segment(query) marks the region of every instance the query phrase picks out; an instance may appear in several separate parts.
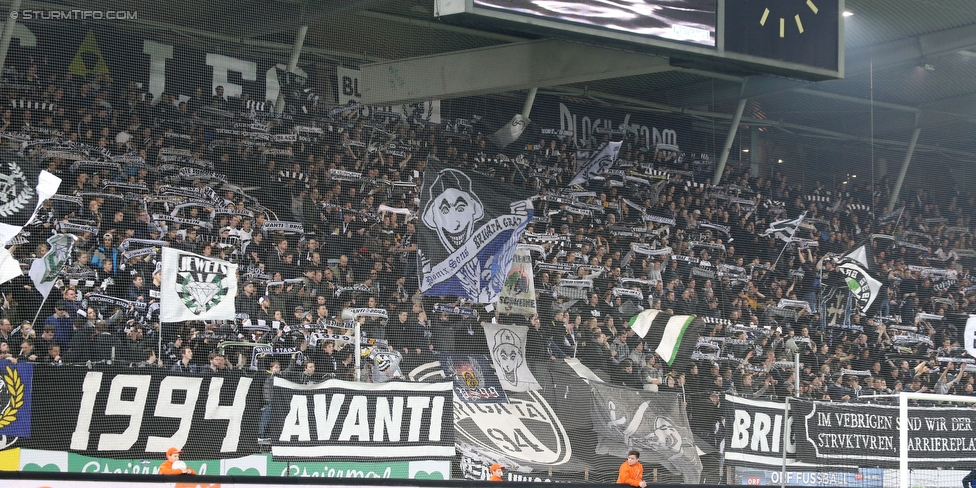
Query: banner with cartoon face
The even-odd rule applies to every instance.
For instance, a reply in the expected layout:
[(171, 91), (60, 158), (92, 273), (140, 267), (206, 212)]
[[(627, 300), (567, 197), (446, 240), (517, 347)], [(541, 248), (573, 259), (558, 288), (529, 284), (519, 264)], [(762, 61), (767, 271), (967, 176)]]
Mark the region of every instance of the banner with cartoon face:
[(529, 369), (525, 359), (525, 350), (527, 331), (527, 327), (510, 325), (503, 325), (487, 323), (483, 324), (485, 331), (490, 355), (498, 378), (505, 390), (522, 392), (540, 389), (539, 383)]
[(649, 392), (591, 382), (593, 389), (593, 429), (598, 438), (597, 453), (623, 457), (631, 449), (653, 453), (652, 459), (666, 467), (669, 471), (681, 473), (685, 483), (699, 484), (702, 467), (696, 448), (693, 435), (680, 396), (676, 394)]
[(426, 296), (447, 296), (462, 297), (477, 303), (491, 303), (496, 301), (512, 266), (516, 245), (533, 215), (530, 191), (510, 185), (505, 185), (478, 173), (452, 168), (432, 157), (427, 163), (421, 195), (421, 223), (418, 227), (419, 247), (418, 253), (420, 289)]

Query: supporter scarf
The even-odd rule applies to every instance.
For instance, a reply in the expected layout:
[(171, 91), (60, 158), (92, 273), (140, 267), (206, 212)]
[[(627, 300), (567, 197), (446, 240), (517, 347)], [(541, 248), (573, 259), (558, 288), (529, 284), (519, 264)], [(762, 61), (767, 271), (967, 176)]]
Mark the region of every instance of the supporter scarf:
[(268, 220), (264, 225), (263, 229), (268, 232), (280, 231), (293, 233), (304, 234), (304, 228), (303, 224), (299, 222), (277, 221)]
[(718, 231), (727, 236), (731, 235), (730, 234), (730, 227), (713, 223), (707, 220), (700, 220), (698, 224), (700, 228), (712, 229)]
[(118, 247), (119, 250), (125, 252), (130, 246), (134, 244), (143, 246), (156, 247), (167, 247), (168, 245), (167, 241), (157, 240), (143, 239), (131, 238), (127, 238), (120, 243)]
[(716, 279), (716, 271), (710, 269), (698, 267), (695, 267), (690, 270), (690, 275), (693, 277), (705, 279)]
[(387, 310), (378, 308), (353, 308), (348, 309), (357, 316), (378, 317), (385, 319), (388, 319), (388, 314)]
[(62, 221), (57, 223), (56, 228), (59, 231), (66, 232), (64, 231), (75, 233), (89, 233), (94, 236), (99, 233), (99, 228), (95, 226), (76, 224), (69, 222), (64, 222)]
[(186, 227), (198, 227), (208, 229), (212, 229), (212, 224), (207, 221), (196, 219), (185, 218), (162, 214), (153, 214), (152, 219), (155, 223), (166, 222), (177, 224)]
[(350, 286), (340, 287), (335, 290), (334, 295), (337, 298), (341, 297), (342, 294), (349, 292), (357, 292), (371, 294), (375, 293), (374, 289), (364, 284), (357, 284)]
[(930, 251), (929, 247), (918, 244), (911, 243), (906, 241), (897, 241), (896, 246), (923, 252), (928, 252)]
[(561, 286), (555, 286), (553, 289), (553, 296), (556, 298), (566, 298), (578, 300), (586, 299), (588, 294), (587, 290), (584, 288), (580, 288)]
[(144, 248), (138, 249), (131, 251), (122, 253), (123, 260), (127, 261), (133, 258), (149, 255), (155, 256), (157, 253), (156, 249), (152, 247), (148, 247)]
[(629, 286), (634, 283), (648, 287), (654, 286), (657, 283), (651, 280), (632, 278), (619, 278), (618, 283), (622, 286)]
[(539, 262), (536, 266), (537, 270), (551, 271), (565, 273), (570, 273), (575, 272), (578, 267), (578, 265), (567, 263), (547, 263)]
[(117, 307), (124, 310), (128, 310), (130, 307), (134, 307), (136, 310), (143, 311), (147, 310), (148, 304), (144, 302), (132, 301), (116, 297), (100, 294), (91, 294), (84, 298), (87, 303), (105, 304), (111, 306)]
[(669, 247), (658, 249), (654, 249), (647, 245), (643, 244), (634, 244), (633, 251), (637, 253), (649, 256), (656, 256), (671, 255), (674, 251)]
[(617, 297), (624, 296), (634, 298), (641, 301), (644, 299), (644, 294), (639, 290), (634, 290), (623, 288), (615, 287), (612, 291), (612, 296)]
[(474, 318), (478, 316), (474, 309), (470, 307), (455, 306), (437, 303), (433, 308), (433, 313), (442, 313), (452, 315), (458, 315), (463, 317)]
[(676, 225), (675, 219), (661, 216), (646, 214), (641, 217), (643, 221), (648, 222), (653, 222), (665, 225)]
[(593, 281), (586, 279), (563, 279), (559, 281), (558, 285), (563, 287), (584, 288), (593, 288)]
[(781, 308), (799, 308), (804, 310), (809, 313), (813, 313), (808, 301), (799, 300), (781, 299), (777, 306)]

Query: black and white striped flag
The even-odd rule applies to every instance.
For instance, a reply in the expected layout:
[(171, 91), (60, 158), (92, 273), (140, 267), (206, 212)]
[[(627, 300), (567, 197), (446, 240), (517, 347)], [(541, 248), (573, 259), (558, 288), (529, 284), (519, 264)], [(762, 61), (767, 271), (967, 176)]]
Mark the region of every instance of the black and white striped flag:
[(800, 225), (803, 221), (806, 215), (806, 211), (797, 218), (789, 220), (781, 220), (775, 221), (760, 235), (763, 237), (768, 237), (774, 235), (779, 239), (790, 243)]

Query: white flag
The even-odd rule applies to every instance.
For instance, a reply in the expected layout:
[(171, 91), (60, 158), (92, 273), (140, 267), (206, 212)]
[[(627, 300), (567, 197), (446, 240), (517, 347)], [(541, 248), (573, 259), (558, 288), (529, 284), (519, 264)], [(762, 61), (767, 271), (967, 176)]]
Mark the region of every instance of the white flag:
[(29, 186), (33, 180), (27, 169), (22, 167), (15, 161), (9, 161), (4, 165), (0, 165), (0, 232), (6, 239), (2, 244), (10, 241), (19, 234), (23, 227), (31, 222), (44, 201), (50, 198), (59, 190), (62, 179), (42, 169), (37, 175), (37, 184), (33, 187)]
[(64, 265), (70, 258), (72, 249), (77, 237), (72, 234), (57, 234), (47, 239), (50, 246), (49, 251), (42, 257), (34, 260), (30, 269), (29, 274), (34, 283), (35, 287), (46, 299), (50, 293)]
[[(5, 283), (22, 275), (23, 274), (19, 263), (10, 253), (4, 245), (0, 244), (0, 284)], [(4, 241), (4, 237), (0, 235), (0, 242)]]
[(509, 122), (492, 134), (488, 136), (489, 140), (500, 149), (505, 148), (519, 138), (527, 126), (530, 121), (521, 114), (516, 114)]
[(491, 359), (497, 376), (504, 390), (522, 392), (540, 389), (540, 385), (527, 366), (525, 359), (525, 350), (527, 331), (527, 327), (521, 326), (493, 324), (483, 323)]
[(612, 167), (617, 159), (622, 142), (611, 142), (603, 144), (593, 156), (582, 166), (569, 184), (569, 186), (582, 184), (589, 181), (593, 177), (604, 173)]
[(964, 332), (965, 349), (971, 356), (976, 357), (976, 315), (970, 315), (967, 320)]
[(210, 258), (164, 246), (161, 253), (162, 273), (160, 304), (160, 321), (164, 323), (191, 320), (234, 320), (236, 315), (235, 302), (237, 291), (237, 265), (220, 259)]

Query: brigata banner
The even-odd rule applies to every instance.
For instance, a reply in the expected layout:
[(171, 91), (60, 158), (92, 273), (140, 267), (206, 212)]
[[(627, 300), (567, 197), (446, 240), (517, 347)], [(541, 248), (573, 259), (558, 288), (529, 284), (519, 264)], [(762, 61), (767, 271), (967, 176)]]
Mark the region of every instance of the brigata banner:
[(350, 459), (388, 459), (451, 458), (455, 455), (454, 440), (453, 384), (449, 382), (427, 383), (392, 382), (377, 384), (333, 380), (311, 385), (297, 384), (276, 376), (273, 385), (272, 420), (272, 454), (277, 458), (297, 459), (335, 457)]
[(7, 446), (74, 453), (98, 458), (133, 459), (163, 459), (169, 447), (179, 447), (196, 459), (220, 459), (257, 451), (256, 437), (261, 403), (262, 383), (251, 378), (233, 375), (209, 377), (153, 374), (144, 369), (113, 368), (104, 372), (80, 367), (33, 367), (33, 392), (31, 404), (18, 412), (18, 416), (29, 412), (32, 427), (28, 437), (6, 438)]
[[(833, 460), (844, 460), (851, 463), (897, 468), (899, 463), (899, 409), (895, 406), (818, 402), (790, 402), (798, 423), (796, 435), (799, 456), (802, 461), (824, 463)], [(976, 413), (973, 409), (945, 407), (914, 407), (909, 409), (909, 461), (911, 466), (920, 468), (937, 467), (971, 466), (973, 458), (976, 454)]]

